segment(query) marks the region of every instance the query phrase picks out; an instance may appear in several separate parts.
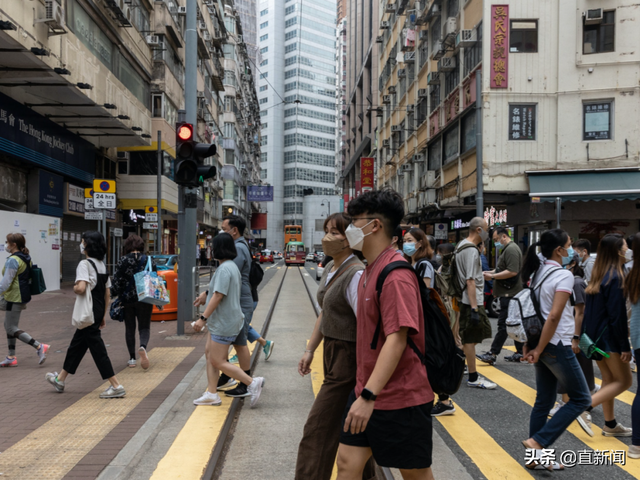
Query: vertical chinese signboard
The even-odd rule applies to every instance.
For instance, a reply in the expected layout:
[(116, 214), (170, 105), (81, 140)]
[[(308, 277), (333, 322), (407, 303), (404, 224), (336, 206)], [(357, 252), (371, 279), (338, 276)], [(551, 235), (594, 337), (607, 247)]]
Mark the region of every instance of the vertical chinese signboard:
[(361, 178), (360, 182), (361, 188), (362, 193), (373, 190), (374, 174), (374, 158), (366, 157), (361, 157)]
[(536, 105), (526, 105), (509, 104), (509, 140), (536, 140)]
[(508, 61), (509, 29), (509, 5), (492, 5), (491, 10), (491, 53), (490, 88), (508, 88)]

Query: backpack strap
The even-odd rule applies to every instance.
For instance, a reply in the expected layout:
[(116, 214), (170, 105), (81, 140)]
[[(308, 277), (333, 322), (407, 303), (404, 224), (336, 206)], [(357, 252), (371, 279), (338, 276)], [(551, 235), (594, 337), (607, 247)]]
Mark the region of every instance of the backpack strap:
[[(396, 269), (402, 268), (412, 270), (416, 275), (415, 269), (406, 261), (401, 260), (392, 262), (385, 266), (379, 276), (376, 283), (376, 288), (378, 299), (379, 301), (384, 283), (390, 272)], [(379, 313), (379, 319), (370, 347), (374, 350), (376, 349), (382, 325), (382, 320), (381, 313)]]
[(561, 267), (557, 267), (553, 269), (552, 269), (542, 278), (540, 282), (539, 282), (533, 287), (532, 288), (533, 291), (540, 289), (543, 283), (554, 273), (564, 269)]

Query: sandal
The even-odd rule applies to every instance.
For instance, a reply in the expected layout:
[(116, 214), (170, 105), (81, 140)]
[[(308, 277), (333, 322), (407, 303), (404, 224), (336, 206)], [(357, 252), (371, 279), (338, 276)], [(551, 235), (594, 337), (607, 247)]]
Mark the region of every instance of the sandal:
[[(526, 444), (526, 441), (521, 441), (526, 450), (531, 450), (533, 453), (533, 459), (525, 458), (525, 468), (532, 470), (545, 470), (552, 471), (556, 469), (553, 464), (558, 462), (551, 461), (546, 465), (541, 462), (541, 449), (532, 448)], [(564, 469), (564, 466), (558, 464), (558, 470)]]

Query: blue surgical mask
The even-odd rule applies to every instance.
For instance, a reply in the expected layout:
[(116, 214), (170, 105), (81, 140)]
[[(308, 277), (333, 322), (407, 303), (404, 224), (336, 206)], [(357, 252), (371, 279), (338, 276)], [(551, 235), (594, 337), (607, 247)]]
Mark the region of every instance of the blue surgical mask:
[(414, 243), (404, 243), (403, 246), (403, 251), (406, 255), (410, 257), (414, 255), (416, 252), (416, 244)]
[(562, 257), (562, 265), (565, 266), (569, 264), (573, 258), (574, 256), (574, 251), (572, 247), (569, 247), (567, 250), (568, 254), (565, 258), (565, 256)]
[(500, 249), (502, 248), (502, 244), (499, 242), (494, 242), (495, 248), (499, 250)]

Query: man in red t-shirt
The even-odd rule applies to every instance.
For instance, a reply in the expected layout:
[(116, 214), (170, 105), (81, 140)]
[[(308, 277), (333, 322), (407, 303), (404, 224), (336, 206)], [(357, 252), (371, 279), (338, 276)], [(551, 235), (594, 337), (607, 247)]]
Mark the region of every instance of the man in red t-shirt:
[[(346, 229), (346, 237), (352, 249), (361, 250), (368, 264), (358, 286), (357, 329), (357, 382), (346, 407), (338, 454), (338, 480), (360, 479), (365, 465), (372, 454), (379, 466), (399, 468), (404, 479), (432, 480), (431, 464), (432, 450), (432, 421), (431, 412), (434, 396), (424, 367), (415, 353), (406, 345), (409, 334), (420, 350), (425, 351), (423, 316), (418, 281), (414, 272), (403, 269), (395, 269), (386, 277), (379, 300), (376, 288), (377, 279), (384, 267), (390, 263), (404, 258), (391, 247), (392, 234), (404, 216), (404, 204), (399, 194), (391, 190), (366, 192), (349, 203), (348, 212), (352, 217), (352, 224)], [(370, 348), (378, 322), (382, 323), (376, 349)]]

